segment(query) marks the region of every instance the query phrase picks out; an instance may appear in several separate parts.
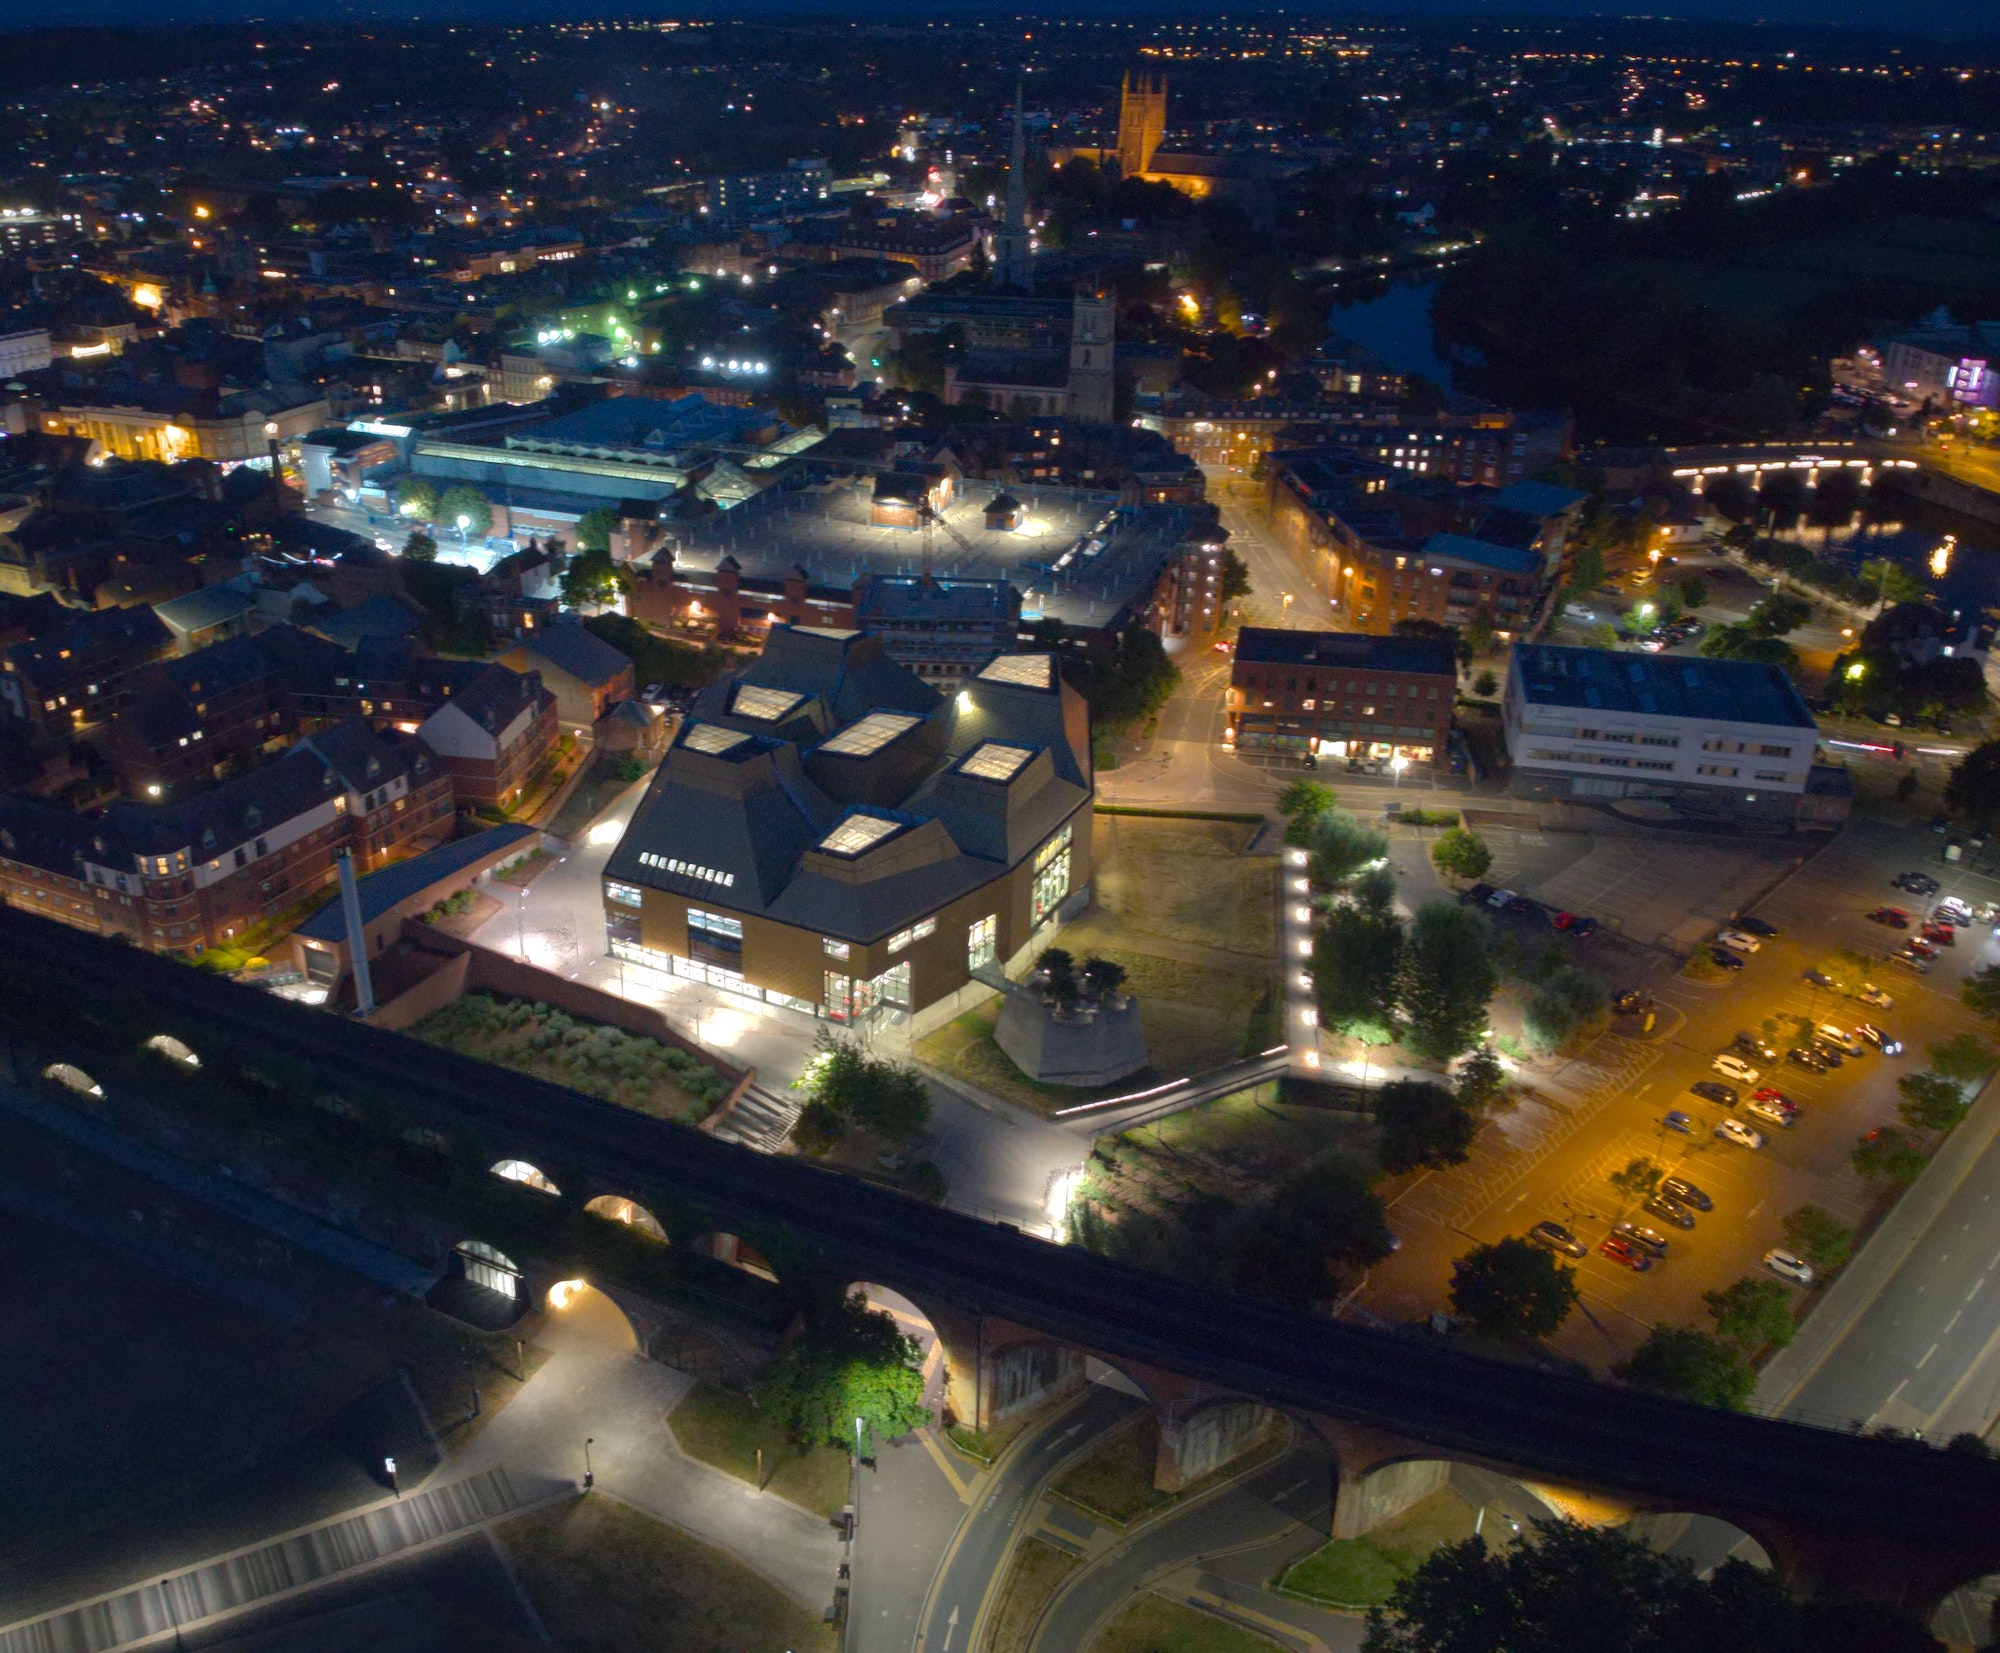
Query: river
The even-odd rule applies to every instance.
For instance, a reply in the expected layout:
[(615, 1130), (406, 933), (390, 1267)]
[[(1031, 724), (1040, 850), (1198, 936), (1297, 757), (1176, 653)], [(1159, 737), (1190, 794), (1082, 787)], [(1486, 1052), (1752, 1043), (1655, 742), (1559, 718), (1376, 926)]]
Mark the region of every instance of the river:
[(1423, 376), (1442, 387), (1451, 386), (1451, 367), (1438, 356), (1429, 311), (1438, 286), (1435, 280), (1396, 280), (1367, 298), (1333, 308), (1328, 315), (1329, 331), (1363, 345), (1396, 370)]

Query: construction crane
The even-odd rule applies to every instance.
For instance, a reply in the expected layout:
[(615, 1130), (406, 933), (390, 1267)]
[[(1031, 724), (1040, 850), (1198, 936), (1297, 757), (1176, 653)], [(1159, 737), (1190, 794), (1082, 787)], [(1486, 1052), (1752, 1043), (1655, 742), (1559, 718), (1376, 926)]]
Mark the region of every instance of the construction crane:
[(922, 574), (927, 577), (932, 574), (933, 527), (940, 528), (969, 556), (975, 554), (973, 545), (936, 509), (926, 497), (920, 506), (919, 513), (923, 533), (922, 552)]

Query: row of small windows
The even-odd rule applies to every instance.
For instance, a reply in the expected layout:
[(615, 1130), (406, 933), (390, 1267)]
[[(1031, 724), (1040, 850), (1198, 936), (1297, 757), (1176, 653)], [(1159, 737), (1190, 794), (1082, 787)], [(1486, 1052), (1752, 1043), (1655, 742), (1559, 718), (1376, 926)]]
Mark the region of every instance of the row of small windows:
[(914, 942), (925, 938), (936, 932), (936, 921), (932, 918), (926, 918), (918, 923), (892, 935), (887, 942), (887, 950), (891, 955), (902, 951)]
[(639, 857), (641, 864), (681, 876), (703, 880), (727, 887), (733, 887), (734, 874), (676, 859), (672, 859), (650, 852), (642, 852)]

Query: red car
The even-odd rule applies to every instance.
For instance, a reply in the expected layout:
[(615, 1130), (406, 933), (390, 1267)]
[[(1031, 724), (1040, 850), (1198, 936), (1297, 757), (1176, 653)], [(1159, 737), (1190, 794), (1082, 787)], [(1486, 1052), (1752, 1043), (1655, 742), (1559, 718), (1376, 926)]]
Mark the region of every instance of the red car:
[(1653, 1259), (1625, 1240), (1614, 1235), (1603, 1240), (1597, 1248), (1600, 1254), (1637, 1272), (1649, 1271)]
[(1955, 931), (1953, 927), (1945, 924), (1932, 923), (1924, 925), (1919, 933), (1924, 940), (1938, 946), (1955, 946)]
[(1890, 906), (1881, 906), (1873, 910), (1868, 916), (1875, 922), (1897, 929), (1908, 929), (1911, 915), (1904, 909)]
[(1940, 949), (1936, 944), (1914, 936), (1904, 943), (1902, 951), (1919, 958), (1930, 960), (1939, 957)]

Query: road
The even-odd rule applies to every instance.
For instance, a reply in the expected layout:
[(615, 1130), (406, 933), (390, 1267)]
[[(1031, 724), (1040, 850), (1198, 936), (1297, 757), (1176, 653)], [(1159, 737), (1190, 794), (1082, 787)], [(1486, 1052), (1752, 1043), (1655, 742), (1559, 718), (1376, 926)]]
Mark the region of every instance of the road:
[(1093, 1385), (1079, 1402), (1036, 1426), (1002, 1453), (981, 1496), (954, 1537), (926, 1601), (915, 1647), (918, 1653), (967, 1653), (978, 1647), (983, 1624), (1004, 1574), (1012, 1548), (1044, 1482), (1086, 1443), (1110, 1429), (1137, 1404), (1131, 1397), (1101, 1385)]
[[(1089, 1646), (1100, 1627), (1148, 1582), (1183, 1565), (1234, 1551), (1255, 1551), (1264, 1583), (1289, 1561), (1323, 1543), (1330, 1528), (1335, 1471), (1325, 1444), (1303, 1430), (1271, 1463), (1140, 1528), (1118, 1546), (1073, 1574), (1044, 1610), (1029, 1644), (1029, 1653), (1066, 1653)], [(1259, 1590), (1253, 1610), (1264, 1614), (1281, 1613), (1294, 1606)], [(1317, 1640), (1333, 1615), (1294, 1609), (1297, 1617), (1310, 1620)], [(1352, 1646), (1359, 1648), (1361, 1621), (1346, 1621), (1353, 1629)]]

